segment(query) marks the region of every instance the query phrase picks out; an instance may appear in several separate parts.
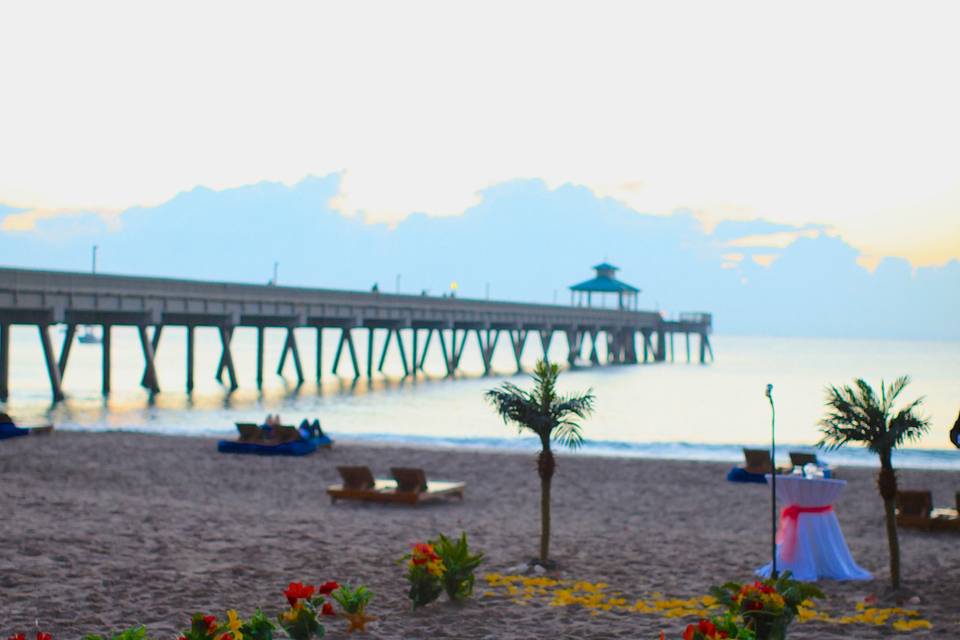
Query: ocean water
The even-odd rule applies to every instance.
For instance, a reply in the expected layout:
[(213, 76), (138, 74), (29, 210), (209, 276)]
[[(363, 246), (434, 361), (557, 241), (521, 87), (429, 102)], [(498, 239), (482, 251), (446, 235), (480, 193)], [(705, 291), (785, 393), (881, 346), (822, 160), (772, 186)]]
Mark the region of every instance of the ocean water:
[[(162, 392), (151, 399), (139, 385), (143, 364), (136, 332), (128, 328), (113, 329), (112, 393), (106, 401), (100, 394), (100, 345), (74, 344), (64, 381), (67, 400), (53, 407), (36, 328), (14, 327), (11, 343), (11, 396), (5, 409), (24, 423), (52, 420), (59, 428), (83, 430), (119, 429), (183, 435), (231, 436), (234, 421), (258, 421), (268, 413), (280, 413), (285, 422), (298, 423), (303, 417), (320, 417), (325, 429), (338, 439), (445, 447), (535, 451), (537, 442), (502, 423), (484, 399), (484, 391), (507, 380), (523, 386), (529, 384), (528, 374), (517, 374), (508, 338), (502, 337), (494, 358), (495, 376), (483, 377), (479, 349), (471, 336), (463, 355), (463, 374), (454, 380), (444, 378), (439, 346), (435, 339), (426, 362), (426, 376), (402, 379), (402, 367), (394, 344), (388, 354), (383, 374), (369, 384), (364, 377), (354, 384), (348, 356), (341, 361), (340, 379), (330, 373), (338, 331), (324, 332), (322, 384), (315, 383), (315, 332), (302, 329), (297, 333), (307, 383), (297, 388), (290, 358), (283, 378), (275, 372), (285, 334), (279, 330), (267, 330), (265, 384), (261, 393), (255, 387), (255, 331), (238, 329), (232, 344), (241, 389), (229, 394), (213, 377), (219, 356), (219, 340), (213, 330), (197, 331), (196, 386), (192, 395), (185, 394), (185, 331), (165, 328), (156, 356)], [(786, 450), (809, 449), (818, 441), (825, 385), (849, 383), (857, 375), (875, 384), (908, 373), (913, 379), (903, 398), (925, 397), (922, 413), (931, 419), (930, 434), (897, 454), (898, 466), (960, 470), (960, 451), (950, 446), (947, 434), (960, 412), (960, 342), (744, 337), (718, 335), (711, 338), (717, 361), (706, 365), (687, 363), (683, 337), (676, 338), (675, 362), (630, 366), (581, 367), (561, 374), (562, 391), (593, 390), (597, 397), (595, 414), (583, 423), (587, 454), (734, 461), (742, 459), (741, 446), (769, 446), (771, 411), (763, 392), (767, 383), (774, 384), (778, 449), (786, 461)], [(834, 464), (874, 465), (876, 457), (860, 448), (819, 454)], [(528, 369), (542, 354), (538, 339), (531, 335), (522, 359)], [(355, 336), (359, 365), (365, 373), (367, 338), (359, 330)], [(558, 333), (549, 356), (565, 363), (566, 343)], [(384, 337), (378, 334), (374, 347), (376, 367)], [(695, 360), (699, 345), (691, 340), (691, 354)]]

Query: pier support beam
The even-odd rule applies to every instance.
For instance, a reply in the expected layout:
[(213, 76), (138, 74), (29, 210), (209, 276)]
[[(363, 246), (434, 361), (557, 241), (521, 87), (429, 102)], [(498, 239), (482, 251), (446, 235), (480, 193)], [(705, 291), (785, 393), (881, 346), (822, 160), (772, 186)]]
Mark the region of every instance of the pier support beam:
[(661, 328), (657, 330), (657, 349), (655, 352), (655, 361), (662, 362), (666, 360), (666, 342), (664, 330)]
[(219, 330), (222, 346), (221, 367), (218, 373), (218, 379), (222, 379), (221, 372), (224, 368), (227, 372), (231, 390), (236, 390), (238, 386), (234, 364), (230, 347), (230, 343), (232, 339), (233, 327), (228, 327), (220, 326)]
[(390, 343), (393, 337), (393, 330), (388, 328), (385, 340), (383, 346), (382, 351), (377, 368), (378, 372), (382, 373), (384, 368), (387, 355)]
[[(158, 379), (155, 366), (153, 344), (147, 335), (145, 325), (138, 325), (137, 330), (141, 345), (145, 363), (145, 371), (141, 384), (147, 388), (152, 393), (156, 393), (160, 391)], [(154, 332), (155, 337), (158, 337), (159, 332), (159, 328)]]
[[(163, 325), (155, 325), (151, 340), (152, 354), (152, 358), (155, 364), (156, 354), (162, 333)], [(145, 357), (145, 363), (143, 375), (142, 374), (140, 385), (151, 390), (150, 382), (148, 378), (149, 374), (147, 363)], [(156, 371), (154, 371), (154, 379), (157, 387), (155, 392), (159, 392), (159, 383)]]
[(713, 361), (713, 355), (712, 348), (709, 341), (708, 335), (705, 333), (700, 333), (700, 364), (706, 364), (706, 357), (708, 350), (709, 352), (711, 361)]
[(323, 328), (318, 326), (316, 329), (316, 350), (315, 377), (318, 384), (321, 382), (322, 376), (322, 362)]
[[(455, 371), (455, 366), (453, 366), (452, 355), (448, 351), (443, 328), (437, 330), (441, 346), (443, 358), (445, 365), (447, 377), (454, 377)], [(455, 330), (451, 330), (452, 338), (454, 344), (456, 340), (456, 335)], [(451, 346), (452, 350), (455, 346), (455, 344)]]
[(527, 331), (521, 329), (510, 331), (511, 342), (517, 367), (517, 373), (522, 372), (522, 354), (525, 344), (527, 336)]
[(0, 401), (7, 401), (9, 394), (10, 351), (10, 325), (5, 322), (0, 323)]
[[(258, 389), (262, 389), (263, 383), (264, 353), (264, 340), (265, 328), (261, 326), (257, 326), (256, 358), (256, 383)], [(281, 369), (282, 367), (282, 360), (281, 362)]]
[(194, 371), (195, 345), (194, 341), (195, 327), (189, 324), (186, 328), (186, 392), (191, 394), (194, 387)]
[(396, 335), (396, 340), (402, 365), (404, 372), (404, 379), (410, 375), (410, 370), (408, 365), (406, 353), (401, 331), (399, 328), (393, 329)]
[(368, 330), (367, 350), (366, 357), (366, 373), (368, 381), (373, 379), (373, 356), (374, 348), (375, 328), (371, 327)]
[(540, 338), (543, 353), (543, 357), (546, 362), (549, 362), (549, 352), (552, 342), (554, 334), (554, 329), (538, 330)]
[(642, 330), (643, 342), (643, 362), (646, 363), (649, 361), (650, 353), (654, 351), (651, 342), (651, 334), (650, 330)]
[(291, 354), (293, 360), (298, 382), (298, 385), (302, 385), (305, 379), (303, 373), (302, 365), (296, 340), (294, 327), (287, 327), (287, 333), (277, 370), (277, 374), (282, 376), (285, 363), (288, 352)]
[(64, 399), (61, 384), (60, 370), (58, 364), (55, 360), (52, 342), (49, 335), (49, 324), (37, 324), (43, 351), (45, 361), (54, 401), (58, 402)]
[(690, 334), (687, 330), (684, 334), (685, 338), (686, 348), (686, 362), (689, 364), (691, 361), (690, 337)]
[(346, 345), (349, 351), (354, 372), (354, 380), (358, 379), (361, 374), (356, 355), (355, 347), (352, 338), (351, 329), (348, 327), (343, 327), (341, 331), (341, 335), (335, 355), (332, 370), (333, 375), (337, 375), (340, 359), (343, 351), (343, 347)]
[(424, 367), (428, 351), (434, 331), (437, 331), (431, 328), (427, 330), (427, 333), (422, 350), (422, 354), (419, 359), (419, 363), (418, 367), (420, 371), (424, 371)]
[(599, 337), (599, 330), (593, 330), (589, 332), (591, 344), (590, 356), (589, 357), (590, 362), (594, 365), (599, 365), (599, 357), (597, 347), (597, 341)]
[(62, 382), (74, 339), (76, 329), (76, 325), (71, 323), (67, 325), (67, 329), (61, 349), (58, 365)]
[(418, 369), (418, 339), (419, 331), (415, 326), (412, 329), (411, 367), (412, 371), (411, 372), (413, 377), (416, 378)]
[(568, 353), (567, 358), (569, 367), (573, 367), (576, 366), (576, 361), (580, 358), (583, 340), (583, 333), (579, 330), (576, 329), (572, 330), (567, 330), (566, 334), (568, 346)]
[(112, 326), (109, 324), (102, 324), (102, 331), (101, 349), (102, 353), (102, 394), (105, 396), (109, 395), (111, 386), (111, 340)]
[(480, 346), (484, 369), (484, 375), (490, 375), (492, 370), (492, 357), (499, 339), (500, 334), (500, 330), (486, 329), (486, 340), (483, 336), (480, 329), (476, 329), (476, 335), (479, 346)]

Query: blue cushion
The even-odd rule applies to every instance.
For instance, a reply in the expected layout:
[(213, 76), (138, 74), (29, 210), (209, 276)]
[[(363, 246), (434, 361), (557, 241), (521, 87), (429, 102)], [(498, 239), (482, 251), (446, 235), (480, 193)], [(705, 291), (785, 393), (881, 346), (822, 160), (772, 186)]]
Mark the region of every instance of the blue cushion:
[(727, 480), (731, 482), (752, 483), (766, 484), (765, 474), (759, 473), (751, 473), (740, 467), (735, 466), (727, 473)]

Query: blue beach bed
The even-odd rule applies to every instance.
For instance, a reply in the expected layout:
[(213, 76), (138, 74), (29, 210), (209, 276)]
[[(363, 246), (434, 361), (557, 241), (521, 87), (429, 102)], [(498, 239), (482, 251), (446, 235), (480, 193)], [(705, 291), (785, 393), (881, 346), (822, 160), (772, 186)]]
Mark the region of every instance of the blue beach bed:
[(30, 433), (30, 429), (18, 427), (11, 423), (0, 423), (0, 440), (27, 435)]
[(219, 452), (224, 453), (251, 454), (260, 455), (280, 455), (299, 456), (311, 454), (321, 447), (328, 447), (332, 445), (332, 439), (328, 436), (324, 435), (310, 438), (275, 444), (251, 442), (243, 442), (235, 440), (219, 440), (217, 447)]

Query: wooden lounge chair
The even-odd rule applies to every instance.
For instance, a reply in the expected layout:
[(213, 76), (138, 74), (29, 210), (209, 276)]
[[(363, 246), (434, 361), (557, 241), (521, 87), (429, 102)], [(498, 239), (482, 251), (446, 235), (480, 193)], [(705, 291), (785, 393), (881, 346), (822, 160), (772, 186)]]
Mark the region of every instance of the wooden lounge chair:
[[(756, 474), (766, 474), (771, 473), (772, 467), (769, 450), (765, 449), (752, 449), (744, 448), (745, 465), (742, 468), (749, 473)], [(776, 473), (785, 473), (791, 470), (787, 468), (778, 468)]]
[(374, 478), (368, 467), (336, 467), (342, 478), (342, 484), (329, 486), (327, 492), (333, 504), (338, 500), (353, 500), (384, 503), (414, 504), (450, 496), (455, 496), (462, 499), (466, 483), (459, 482), (427, 481), (423, 470), (408, 468), (391, 468), (393, 479), (380, 479)]
[(957, 495), (958, 509), (933, 509), (932, 495), (930, 491), (924, 490), (906, 490), (897, 492), (896, 500), (897, 506), (896, 521), (898, 526), (906, 528), (916, 528), (926, 530), (945, 530), (960, 531), (960, 516), (958, 512), (960, 508), (960, 494)]
[(272, 428), (273, 436), (273, 440), (279, 443), (293, 442), (302, 439), (302, 435), (296, 427), (288, 425), (279, 425)]
[(807, 464), (812, 464), (817, 466), (821, 466), (816, 454), (801, 452), (793, 452), (792, 450), (789, 454), (792, 466), (795, 467), (803, 467)]
[(253, 423), (235, 423), (237, 429), (239, 433), (238, 442), (261, 442), (264, 438), (264, 434), (261, 428), (257, 425)]

